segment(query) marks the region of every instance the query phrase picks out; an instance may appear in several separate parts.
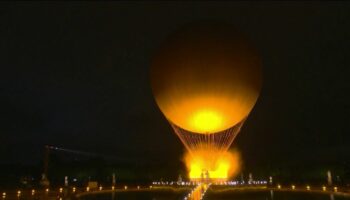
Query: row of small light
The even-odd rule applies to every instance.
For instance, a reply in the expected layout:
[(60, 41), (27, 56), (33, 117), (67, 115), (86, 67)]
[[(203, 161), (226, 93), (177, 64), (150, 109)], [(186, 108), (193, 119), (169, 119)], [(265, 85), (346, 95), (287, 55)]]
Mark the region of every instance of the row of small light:
[[(201, 186), (200, 184), (192, 182), (181, 182), (185, 184), (180, 184), (183, 185), (197, 185), (197, 187), (192, 190), (189, 195), (190, 196), (197, 188)], [(237, 182), (233, 181), (234, 182), (222, 182), (214, 184), (216, 185), (235, 185), (239, 184), (238, 180)], [(19, 189), (17, 192), (17, 197), (21, 196), (22, 193)], [(35, 195), (36, 191), (35, 189), (31, 190), (31, 195)], [(2, 195), (2, 199), (6, 198), (6, 192), (3, 192)], [(336, 192), (338, 192), (338, 187), (333, 187), (333, 191)], [(291, 189), (295, 191), (296, 187), (295, 185), (291, 185)], [(326, 186), (322, 186), (322, 190), (325, 191), (327, 191), (327, 187)], [(311, 190), (311, 188), (308, 184), (306, 187), (306, 190)], [(75, 193), (77, 188), (73, 187), (72, 190), (73, 193)], [(153, 182), (154, 185), (162, 184), (160, 182)], [(277, 185), (277, 189), (282, 189), (282, 187), (281, 185)], [(100, 186), (98, 191), (102, 191), (104, 187)], [(86, 192), (88, 192), (90, 191), (90, 187), (86, 187)], [(61, 193), (63, 192), (63, 188), (59, 188), (59, 193)], [(124, 190), (128, 190), (128, 186), (124, 186)], [(47, 193), (49, 193), (49, 189), (45, 189), (46, 194)], [(111, 189), (114, 190), (115, 190), (115, 186), (112, 186)], [(259, 184), (266, 184), (264, 181)], [(140, 186), (137, 186), (137, 189), (140, 189)], [(152, 189), (152, 186), (149, 186), (149, 189)], [(185, 199), (187, 198), (186, 196)]]
[(197, 185), (199, 184), (195, 182), (183, 182), (185, 181), (179, 182), (170, 181), (172, 182), (165, 181), (167, 182), (152, 182), (153, 185), (178, 185), (189, 186), (194, 185), (192, 186)]
[[(17, 194), (18, 197), (21, 196), (22, 192), (23, 191), (19, 190), (18, 189)], [(34, 190), (31, 190), (31, 194), (33, 197), (36, 193), (36, 190), (32, 189)], [(5, 199), (7, 195), (7, 193), (5, 192), (2, 193), (2, 198)], [(63, 193), (63, 188), (61, 188), (63, 187), (59, 188), (59, 193)], [(73, 193), (77, 192), (76, 191), (76, 187), (73, 187), (72, 190)], [(85, 191), (88, 192), (90, 191), (90, 187), (86, 187)], [(97, 189), (100, 191), (104, 190), (103, 189), (103, 187), (101, 186)], [(44, 192), (49, 193), (50, 190), (48, 188), (44, 190), (46, 191)], [(113, 186), (112, 185), (111, 190), (115, 190), (115, 186)], [(124, 190), (127, 190), (128, 188), (128, 186), (124, 186)], [(138, 189), (141, 189), (141, 187), (139, 186), (135, 187)], [(149, 186), (149, 189), (152, 189), (152, 186)]]
[[(223, 182), (219, 182), (213, 183), (216, 185), (246, 185), (244, 181), (240, 182), (241, 181), (227, 181)], [(267, 183), (267, 181), (250, 181), (246, 184), (251, 185), (266, 185)]]
[[(200, 183), (196, 182), (170, 182), (166, 181), (168, 182), (152, 182), (153, 185), (175, 185), (173, 184), (180, 185), (187, 185), (185, 186), (197, 185)], [(245, 183), (243, 180), (242, 182), (238, 181), (223, 181), (219, 182), (216, 182), (215, 185), (245, 185)], [(267, 181), (250, 181), (246, 184), (251, 185), (266, 185), (267, 183)]]
[(201, 195), (201, 196), (200, 200), (202, 200), (206, 192), (210, 186), (212, 184), (208, 184), (206, 188), (205, 186), (204, 189), (205, 189)]
[[(22, 193), (21, 189), (20, 191), (19, 189), (17, 192), (17, 197), (20, 197)], [(5, 199), (7, 195), (7, 193), (5, 192), (2, 193), (2, 198)], [(31, 189), (31, 195), (34, 196), (36, 192), (37, 191), (33, 189), (32, 191)], [(49, 191), (49, 189), (45, 189), (45, 192), (48, 193)], [(60, 188), (60, 194), (62, 192)]]
[[(86, 190), (84, 191), (89, 192), (90, 191), (90, 187), (86, 187)], [(129, 189), (128, 188), (128, 186), (126, 185), (122, 188), (125, 190)], [(103, 189), (103, 187), (101, 186), (97, 189), (100, 191), (104, 190)], [(111, 190), (115, 190), (116, 189), (114, 185), (113, 187), (112, 185)], [(142, 188), (139, 186), (136, 187), (138, 190)], [(77, 191), (75, 190), (77, 189), (73, 188), (73, 192)], [(152, 186), (147, 187), (150, 189), (152, 189)]]
[[(326, 186), (322, 186), (322, 191), (327, 191), (327, 187)], [(336, 192), (338, 192), (338, 187), (333, 187), (333, 191)], [(291, 189), (294, 190), (296, 189), (296, 186), (295, 185), (291, 185)], [(306, 187), (306, 190), (311, 190), (311, 188), (308, 184)], [(281, 185), (277, 185), (277, 189), (282, 189), (282, 186)]]

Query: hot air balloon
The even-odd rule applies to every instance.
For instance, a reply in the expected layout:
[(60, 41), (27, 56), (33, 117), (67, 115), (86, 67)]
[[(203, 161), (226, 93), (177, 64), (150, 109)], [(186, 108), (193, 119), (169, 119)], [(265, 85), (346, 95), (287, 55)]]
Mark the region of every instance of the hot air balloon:
[(160, 47), (152, 60), (150, 74), (152, 91), (158, 106), (167, 119), (182, 142), (190, 152), (200, 148), (208, 148), (225, 151), (229, 148), (255, 104), (260, 93), (262, 82), (262, 66), (260, 57), (257, 51), (244, 34), (238, 31), (232, 26), (228, 24), (201, 24), (189, 25), (173, 33)]

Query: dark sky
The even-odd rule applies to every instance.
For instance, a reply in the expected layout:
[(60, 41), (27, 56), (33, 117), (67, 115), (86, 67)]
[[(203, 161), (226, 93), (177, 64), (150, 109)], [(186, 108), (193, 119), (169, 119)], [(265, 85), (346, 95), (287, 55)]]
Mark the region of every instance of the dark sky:
[(49, 144), (66, 148), (117, 156), (137, 162), (144, 160), (167, 162), (179, 162), (184, 148), (158, 109), (151, 93), (148, 73), (152, 54), (163, 40), (173, 31), (185, 24), (199, 20), (222, 20), (230, 22), (249, 35), (260, 50), (264, 61), (264, 83), (260, 98), (233, 145), (240, 150), (246, 165), (262, 165), (286, 162), (342, 161), (350, 158), (349, 106), (350, 98), (350, 60), (350, 3), (344, 2), (252, 2), (211, 2), (179, 3), (144, 3), (140, 2), (122, 3), (118, 2), (94, 3), (0, 3), (0, 155), (2, 163), (37, 163), (41, 158), (43, 146)]

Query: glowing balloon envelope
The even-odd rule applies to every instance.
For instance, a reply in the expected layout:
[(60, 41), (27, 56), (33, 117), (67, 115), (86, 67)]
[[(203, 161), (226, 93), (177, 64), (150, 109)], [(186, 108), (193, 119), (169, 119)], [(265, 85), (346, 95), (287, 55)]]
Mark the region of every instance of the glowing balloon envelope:
[(245, 36), (229, 25), (223, 24), (200, 24), (185, 27), (171, 35), (158, 50), (151, 64), (151, 84), (154, 96), (158, 106), (173, 127), (178, 136), (189, 150), (201, 147), (205, 148), (209, 146), (224, 150), (228, 148), (255, 104), (261, 89), (262, 75), (261, 60), (258, 53)]

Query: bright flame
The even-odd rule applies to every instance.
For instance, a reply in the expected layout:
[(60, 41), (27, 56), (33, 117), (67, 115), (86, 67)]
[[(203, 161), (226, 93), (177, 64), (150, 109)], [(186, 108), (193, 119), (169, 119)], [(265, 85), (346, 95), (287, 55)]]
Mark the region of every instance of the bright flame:
[(234, 98), (222, 96), (218, 94), (219, 95), (212, 96), (208, 95), (208, 96), (176, 98), (176, 110), (173, 104), (167, 105), (163, 107), (160, 105), (161, 109), (166, 111), (165, 115), (170, 122), (188, 131), (197, 133), (206, 134), (210, 134), (226, 130), (232, 127), (243, 120), (247, 115), (246, 110), (246, 106), (242, 104), (247, 101), (241, 101)]
[(192, 127), (200, 132), (214, 132), (222, 127), (223, 118), (216, 112), (208, 110), (203, 110), (194, 114), (190, 120), (191, 120), (190, 123)]
[(235, 151), (233, 152), (225, 152), (209, 148), (210, 149), (203, 149), (194, 151), (185, 155), (185, 162), (189, 172), (190, 179), (204, 179), (208, 178), (212, 180), (215, 179), (227, 179), (235, 175), (239, 172), (240, 164), (240, 158), (239, 153)]

